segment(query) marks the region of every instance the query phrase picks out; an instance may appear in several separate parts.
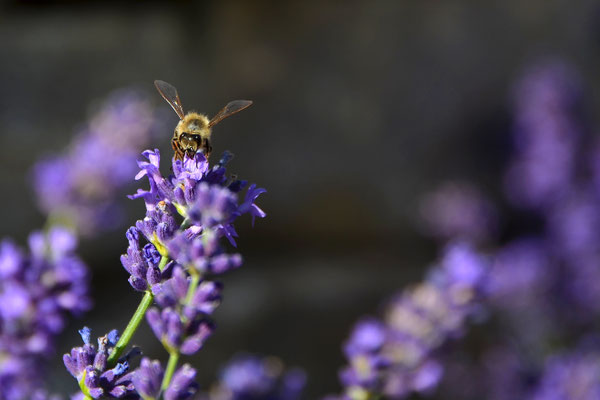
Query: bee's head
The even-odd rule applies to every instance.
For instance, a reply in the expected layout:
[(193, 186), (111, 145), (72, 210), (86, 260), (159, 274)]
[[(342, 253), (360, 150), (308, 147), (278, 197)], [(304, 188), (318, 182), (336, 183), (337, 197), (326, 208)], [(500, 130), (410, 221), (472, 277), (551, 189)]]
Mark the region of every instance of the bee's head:
[(189, 157), (193, 157), (198, 151), (203, 151), (204, 155), (208, 158), (211, 150), (210, 141), (209, 142), (211, 130), (208, 126), (209, 121), (207, 117), (201, 114), (193, 113), (188, 113), (178, 124), (175, 130), (174, 141), (176, 141), (181, 152), (185, 152)]
[(202, 137), (200, 135), (192, 133), (182, 132), (179, 137), (179, 141), (181, 148), (191, 156), (192, 156), (201, 148), (203, 141)]

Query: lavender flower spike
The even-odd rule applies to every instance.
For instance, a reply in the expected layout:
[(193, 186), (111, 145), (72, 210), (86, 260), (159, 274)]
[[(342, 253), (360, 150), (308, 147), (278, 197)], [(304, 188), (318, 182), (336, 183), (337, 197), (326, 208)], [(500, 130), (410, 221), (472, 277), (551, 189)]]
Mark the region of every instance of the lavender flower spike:
[(464, 328), (466, 319), (477, 310), (476, 304), (483, 287), (487, 265), (484, 259), (466, 245), (461, 243), (448, 246), (440, 264), (432, 269), (427, 280), (400, 294), (388, 304), (384, 322), (374, 318), (364, 319), (357, 324), (343, 350), (350, 364), (341, 371), (340, 378), (345, 387), (344, 398), (356, 400), (378, 396), (389, 398), (405, 398), (413, 392), (425, 393), (437, 385), (443, 375), (443, 367), (433, 356), (433, 351), (449, 338), (460, 336)]
[(6, 400), (20, 400), (32, 397), (34, 389), (40, 388), (40, 376), (50, 357), (54, 354), (56, 337), (62, 331), (69, 313), (79, 315), (89, 308), (87, 267), (73, 254), (77, 241), (71, 232), (62, 228), (52, 228), (45, 234), (41, 232), (33, 232), (29, 238), (30, 254), (24, 253), (7, 239), (0, 244), (0, 391)]
[(129, 198), (144, 198), (148, 212), (152, 211), (161, 203), (164, 207), (173, 208), (185, 218), (189, 217), (193, 224), (199, 229), (216, 228), (221, 232), (220, 236), (227, 236), (231, 241), (235, 234), (233, 223), (236, 218), (246, 213), (250, 213), (253, 217), (262, 217), (266, 215), (255, 203), (258, 196), (265, 191), (252, 185), (249, 189), (243, 202), (238, 205), (236, 193), (245, 187), (245, 183), (241, 181), (230, 182), (225, 175), (224, 161), (210, 169), (207, 161), (201, 153), (197, 153), (193, 158), (185, 157), (183, 161), (173, 159), (173, 166), (174, 175), (164, 178), (159, 169), (160, 155), (158, 150), (151, 151), (147, 150), (143, 154), (149, 161), (139, 161), (140, 171), (136, 178), (147, 176), (150, 184), (150, 190), (140, 190)]
[(541, 381), (530, 398), (533, 400), (549, 400), (576, 399), (589, 400), (600, 398), (600, 379), (597, 378), (600, 374), (600, 354), (596, 350), (591, 352), (587, 351), (583, 352), (578, 351), (568, 354), (563, 354), (554, 356), (547, 360), (545, 369)]
[(120, 224), (124, 211), (115, 199), (131, 182), (131, 177), (135, 172), (138, 149), (147, 145), (158, 127), (157, 119), (149, 103), (141, 95), (128, 91), (120, 91), (111, 96), (83, 131), (77, 135), (66, 154), (51, 157), (37, 163), (33, 169), (34, 185), (40, 208), (52, 218), (75, 228), (80, 234), (93, 235), (98, 231), (114, 229)]
[(205, 398), (212, 400), (234, 400), (257, 399), (282, 400), (297, 400), (301, 398), (306, 382), (306, 376), (304, 372), (297, 368), (285, 370), (282, 362), (276, 357), (261, 357), (250, 355), (238, 355), (225, 366), (221, 372), (219, 381)]
[(63, 360), (66, 368), (77, 381), (83, 394), (94, 399), (106, 397), (120, 398), (135, 395), (135, 389), (132, 380), (132, 373), (128, 373), (129, 367), (128, 356), (120, 360), (115, 367), (109, 369), (107, 362), (110, 353), (119, 339), (117, 330), (113, 330), (108, 334), (99, 338), (97, 348), (91, 343), (91, 330), (85, 326), (80, 332), (85, 345), (73, 348), (70, 353), (63, 356)]
[(581, 142), (584, 130), (577, 114), (578, 103), (582, 92), (581, 85), (577, 76), (566, 64), (555, 62), (533, 66), (516, 85), (515, 106), (515, 136), (516, 154), (506, 175), (506, 191), (510, 200), (518, 206), (533, 209), (547, 209), (550, 203), (558, 199), (573, 181), (576, 171), (577, 147)]

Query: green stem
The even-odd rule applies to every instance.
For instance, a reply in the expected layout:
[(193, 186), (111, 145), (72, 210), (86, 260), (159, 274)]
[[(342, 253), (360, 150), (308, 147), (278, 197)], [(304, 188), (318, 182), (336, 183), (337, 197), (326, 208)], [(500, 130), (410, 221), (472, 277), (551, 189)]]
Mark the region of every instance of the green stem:
[(178, 363), (179, 358), (180, 354), (178, 350), (173, 350), (169, 352), (169, 358), (164, 377), (162, 382), (161, 389), (163, 391), (167, 389), (170, 383)]
[(184, 302), (185, 305), (187, 305), (191, 302), (194, 295), (198, 286), (198, 284), (200, 279), (200, 275), (193, 267), (189, 267), (188, 270), (190, 274), (191, 278), (190, 284)]
[(164, 269), (169, 260), (169, 258), (165, 256), (162, 256), (159, 265), (159, 270), (162, 272)]
[(110, 367), (114, 366), (125, 349), (128, 345), (136, 331), (141, 321), (149, 307), (153, 301), (153, 296), (152, 292), (147, 290), (137, 309), (128, 324), (118, 342), (112, 351), (108, 359), (108, 364)]
[[(163, 391), (167, 389), (170, 383), (175, 370), (177, 366), (178, 362), (180, 356), (179, 349), (175, 349), (168, 346), (163, 342), (166, 348), (169, 353), (169, 358), (161, 388)], [(183, 304), (186, 305), (190, 303), (195, 293), (199, 283), (200, 279), (200, 275), (194, 268), (190, 267), (188, 270), (191, 276), (191, 280), (189, 285), (187, 294)], [(183, 318), (185, 324), (185, 317), (181, 317)]]
[(81, 392), (84, 396), (85, 400), (93, 400), (93, 397), (89, 394), (89, 390), (86, 385), (85, 382), (86, 375), (86, 371), (84, 371), (83, 375), (80, 381), (79, 380), (79, 385)]

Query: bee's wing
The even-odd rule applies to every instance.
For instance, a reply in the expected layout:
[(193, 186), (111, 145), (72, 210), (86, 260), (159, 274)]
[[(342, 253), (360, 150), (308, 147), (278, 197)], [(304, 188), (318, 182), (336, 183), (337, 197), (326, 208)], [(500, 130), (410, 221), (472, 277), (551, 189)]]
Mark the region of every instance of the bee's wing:
[(181, 119), (183, 119), (185, 115), (182, 105), (177, 92), (176, 88), (170, 84), (164, 81), (160, 80), (155, 80), (154, 84), (158, 91), (161, 95), (171, 106)]
[(208, 125), (210, 127), (214, 126), (222, 120), (250, 106), (254, 102), (247, 100), (235, 100), (230, 102), (213, 117), (210, 121)]

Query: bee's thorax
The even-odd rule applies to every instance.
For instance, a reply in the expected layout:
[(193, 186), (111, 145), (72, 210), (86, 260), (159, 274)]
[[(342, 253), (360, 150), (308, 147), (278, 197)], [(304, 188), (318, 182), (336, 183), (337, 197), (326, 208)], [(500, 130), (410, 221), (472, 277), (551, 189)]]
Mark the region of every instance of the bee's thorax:
[(208, 126), (209, 120), (205, 115), (193, 112), (189, 112), (191, 113), (186, 114), (184, 118), (180, 120), (176, 128), (175, 132), (180, 135), (186, 133), (192, 135), (199, 135), (203, 138), (209, 138), (211, 131)]

